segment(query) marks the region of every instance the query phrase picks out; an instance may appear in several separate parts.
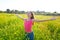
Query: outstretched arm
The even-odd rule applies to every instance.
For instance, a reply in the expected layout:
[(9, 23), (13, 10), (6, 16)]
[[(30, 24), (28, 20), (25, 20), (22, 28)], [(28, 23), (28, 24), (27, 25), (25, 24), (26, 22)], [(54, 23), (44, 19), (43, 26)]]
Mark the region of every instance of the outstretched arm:
[(33, 19), (34, 22), (40, 22), (49, 21), (56, 20), (56, 18), (54, 16), (53, 18), (44, 20), (41, 20)]
[(23, 18), (17, 14), (15, 14), (17, 17), (23, 20), (25, 19)]

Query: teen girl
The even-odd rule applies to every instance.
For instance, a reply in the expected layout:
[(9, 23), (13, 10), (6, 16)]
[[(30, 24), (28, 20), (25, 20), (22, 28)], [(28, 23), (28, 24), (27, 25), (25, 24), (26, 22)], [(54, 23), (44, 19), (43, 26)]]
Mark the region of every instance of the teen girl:
[(26, 39), (23, 39), (26, 40), (28, 37), (29, 39), (30, 40), (34, 40), (34, 34), (32, 30), (32, 26), (34, 22), (41, 22), (54, 20), (57, 19), (55, 17), (45, 20), (40, 20), (34, 19), (34, 16), (32, 12), (27, 12), (27, 17), (29, 18), (26, 19), (21, 17), (17, 14), (15, 15), (24, 21), (24, 27), (25, 33), (28, 35), (26, 35)]

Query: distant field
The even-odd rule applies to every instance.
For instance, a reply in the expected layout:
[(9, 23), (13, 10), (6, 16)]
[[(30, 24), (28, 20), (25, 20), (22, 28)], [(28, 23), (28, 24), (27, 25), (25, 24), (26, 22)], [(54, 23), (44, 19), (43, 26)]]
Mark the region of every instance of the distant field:
[[(23, 24), (23, 20), (21, 20), (21, 19), (16, 17), (15, 14), (8, 14), (0, 13), (0, 40), (23, 40), (25, 37), (24, 28)], [(33, 28), (34, 36), (34, 40), (60, 40), (60, 16), (56, 16), (59, 18), (53, 21), (41, 22), (37, 22), (39, 23), (36, 22), (34, 23)], [(40, 20), (47, 19), (51, 18), (53, 16), (47, 16), (39, 15), (35, 15), (35, 18)], [(27, 15), (25, 14), (18, 14), (20, 15), (24, 18), (27, 18)]]

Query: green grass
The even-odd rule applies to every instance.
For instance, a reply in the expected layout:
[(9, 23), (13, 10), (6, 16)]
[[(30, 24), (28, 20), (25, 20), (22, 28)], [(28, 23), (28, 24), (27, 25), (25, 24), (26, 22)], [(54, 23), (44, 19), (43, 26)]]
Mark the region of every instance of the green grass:
[[(23, 22), (25, 22), (19, 18), (18, 18), (13, 14), (6, 14), (2, 13), (1, 15), (0, 13), (0, 40), (23, 40), (25, 36), (24, 27), (23, 23), (24, 24)], [(32, 30), (33, 28), (34, 36), (34, 40), (60, 40), (60, 15), (59, 18), (53, 21), (41, 22), (37, 22), (39, 23), (35, 22), (34, 24)], [(53, 17), (51, 16), (47, 16), (39, 15), (35, 15), (35, 18), (40, 19), (45, 19)], [(27, 17), (26, 16), (25, 14), (19, 14), (24, 17), (23, 18)]]

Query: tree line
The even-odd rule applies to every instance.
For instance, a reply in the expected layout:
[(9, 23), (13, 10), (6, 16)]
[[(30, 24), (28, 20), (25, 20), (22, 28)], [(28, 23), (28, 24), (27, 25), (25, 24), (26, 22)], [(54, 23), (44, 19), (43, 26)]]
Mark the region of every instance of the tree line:
[(0, 9), (0, 13), (25, 13), (25, 11), (14, 10), (6, 9), (6, 11), (1, 11)]
[[(52, 13), (50, 12), (41, 11), (37, 10), (38, 11), (31, 11), (38, 15), (40, 14), (41, 15), (60, 15), (60, 13), (56, 12), (56, 11)], [(1, 11), (0, 9), (0, 13), (10, 13), (8, 14), (16, 13), (17, 15), (17, 13), (21, 14), (25, 14), (27, 12), (23, 11), (15, 10), (6, 9), (6, 11)]]

